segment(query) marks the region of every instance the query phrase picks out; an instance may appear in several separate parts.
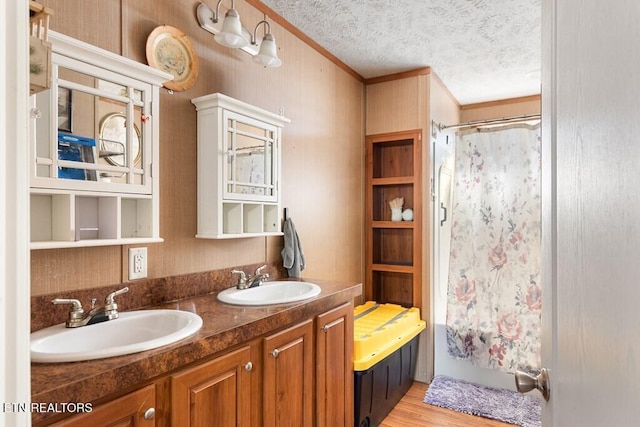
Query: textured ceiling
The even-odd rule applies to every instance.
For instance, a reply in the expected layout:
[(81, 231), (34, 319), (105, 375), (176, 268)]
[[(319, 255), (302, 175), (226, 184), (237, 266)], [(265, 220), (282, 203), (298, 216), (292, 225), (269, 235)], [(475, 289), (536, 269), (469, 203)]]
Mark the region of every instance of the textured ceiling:
[(261, 1), (362, 76), (368, 78), (391, 74), (428, 66), (439, 76), (461, 105), (510, 98), (540, 93), (541, 0), (271, 0)]

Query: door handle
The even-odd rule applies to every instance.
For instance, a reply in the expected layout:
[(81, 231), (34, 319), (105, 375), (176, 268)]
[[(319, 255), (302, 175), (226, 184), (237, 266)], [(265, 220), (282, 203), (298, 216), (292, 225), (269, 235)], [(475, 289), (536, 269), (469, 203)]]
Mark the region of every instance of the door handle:
[(444, 205), (442, 201), (440, 204), (441, 205), (440, 207), (444, 212), (444, 217), (440, 222), (440, 226), (443, 226), (444, 222), (448, 221), (447, 220), (447, 209)]
[(516, 388), (518, 392), (525, 393), (534, 389), (539, 390), (546, 401), (548, 401), (550, 397), (550, 388), (548, 372), (546, 368), (543, 368), (537, 376), (518, 370), (515, 375)]

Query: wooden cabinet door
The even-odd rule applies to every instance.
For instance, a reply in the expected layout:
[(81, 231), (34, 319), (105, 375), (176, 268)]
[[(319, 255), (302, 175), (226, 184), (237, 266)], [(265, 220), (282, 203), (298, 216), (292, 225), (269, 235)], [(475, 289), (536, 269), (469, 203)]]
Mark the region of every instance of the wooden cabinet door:
[(313, 426), (313, 324), (312, 320), (308, 320), (264, 339), (264, 375), (263, 380), (264, 426)]
[(347, 427), (352, 426), (354, 421), (353, 403), (353, 336), (354, 332), (353, 321), (353, 303), (347, 303), (318, 316), (317, 315), (316, 330), (316, 412), (317, 426)]
[(250, 359), (250, 346), (245, 346), (235, 351), (172, 376), (171, 380), (172, 390), (171, 418), (173, 426), (188, 427), (235, 427), (250, 426), (251, 396), (251, 372), (253, 368)]
[(152, 384), (143, 388), (104, 404), (94, 407), (92, 412), (77, 415), (53, 425), (59, 427), (68, 427), (75, 426), (82, 427), (86, 426), (117, 427), (153, 427), (156, 425), (155, 420), (155, 385)]

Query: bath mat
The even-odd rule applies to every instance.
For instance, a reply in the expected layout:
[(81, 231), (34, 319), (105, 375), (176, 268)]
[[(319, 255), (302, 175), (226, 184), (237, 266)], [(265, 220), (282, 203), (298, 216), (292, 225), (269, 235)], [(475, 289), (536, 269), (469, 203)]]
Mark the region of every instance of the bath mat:
[(424, 403), (450, 409), (459, 412), (475, 415), (525, 427), (541, 427), (541, 400), (535, 396), (525, 395), (510, 390), (491, 388), (455, 379), (445, 376), (436, 376), (431, 383), (425, 396)]

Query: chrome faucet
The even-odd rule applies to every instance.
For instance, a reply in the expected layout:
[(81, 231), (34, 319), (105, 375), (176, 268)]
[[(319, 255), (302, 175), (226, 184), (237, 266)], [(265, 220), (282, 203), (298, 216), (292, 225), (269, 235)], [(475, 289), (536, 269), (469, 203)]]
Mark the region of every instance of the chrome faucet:
[(76, 299), (71, 299), (57, 298), (51, 301), (54, 304), (71, 304), (72, 306), (69, 312), (69, 316), (65, 324), (67, 328), (75, 328), (94, 324), (118, 318), (117, 304), (114, 298), (129, 291), (128, 286), (107, 295), (103, 306), (95, 307), (96, 298), (92, 299), (91, 310), (86, 314), (80, 301)]
[(266, 269), (266, 265), (257, 268), (254, 275), (251, 277), (247, 279), (247, 284), (249, 288), (259, 286), (270, 277), (268, 273), (261, 273), (261, 272), (265, 267)]
[(262, 266), (257, 268), (254, 275), (248, 278), (247, 277), (244, 271), (238, 270), (232, 270), (232, 273), (240, 275), (237, 285), (236, 284), (237, 289), (246, 289), (255, 287), (260, 285), (269, 278), (269, 273), (261, 273), (264, 268), (266, 268), (266, 264)]

